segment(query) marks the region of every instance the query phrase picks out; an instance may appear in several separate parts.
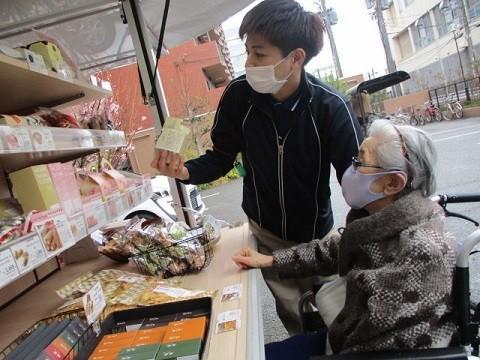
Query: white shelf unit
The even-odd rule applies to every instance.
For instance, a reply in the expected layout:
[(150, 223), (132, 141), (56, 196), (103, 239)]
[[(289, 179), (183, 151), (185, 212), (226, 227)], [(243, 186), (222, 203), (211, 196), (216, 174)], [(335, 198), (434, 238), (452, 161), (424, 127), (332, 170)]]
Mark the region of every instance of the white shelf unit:
[(87, 102), (106, 96), (111, 95), (110, 91), (92, 85), (77, 79), (68, 79), (57, 73), (48, 70), (46, 74), (39, 72), (30, 69), (26, 61), (13, 58), (0, 54), (0, 82), (2, 89), (2, 99), (0, 99), (0, 114), (6, 114), (27, 111), (39, 106), (47, 106), (51, 107), (60, 106), (70, 106)]
[[(84, 204), (84, 211), (68, 217), (61, 211), (56, 213), (54, 217), (60, 217), (66, 220), (71, 230), (75, 227), (76, 231), (72, 240), (66, 243), (60, 248), (54, 251), (48, 251), (43, 240), (40, 232), (35, 230), (28, 234), (4, 245), (0, 246), (0, 290), (4, 287), (50, 260), (60, 253), (75, 245), (79, 241), (108, 223), (123, 218), (130, 209), (140, 204), (152, 196), (152, 189), (149, 179), (146, 179), (142, 185), (128, 189), (123, 193), (119, 193), (113, 194), (110, 198), (105, 201), (99, 200)], [(27, 257), (18, 255), (28, 253)], [(96, 221), (94, 223), (90, 222), (92, 218)]]
[(0, 167), (9, 170), (13, 170), (22, 168), (36, 164), (69, 160), (83, 156), (101, 149), (114, 148), (122, 147), (127, 145), (124, 132), (120, 131), (89, 130), (85, 129), (60, 128), (27, 126), (0, 126)]
[[(51, 261), (56, 261), (56, 256), (76, 244), (80, 240), (107, 223), (123, 217), (127, 211), (149, 198), (152, 193), (150, 181), (146, 179), (141, 186), (128, 189), (122, 194), (118, 193), (110, 197), (105, 201), (84, 204), (83, 211), (68, 218), (62, 211), (64, 228), (69, 229), (71, 235), (69, 241), (62, 241), (60, 248), (49, 252), (37, 229), (25, 236), (0, 246), (0, 308), (4, 306), (29, 289), (58, 268), (58, 262), (53, 266)], [(68, 161), (105, 149), (127, 146), (125, 135), (122, 131), (91, 130), (83, 129), (0, 125), (0, 198), (9, 197), (7, 173), (33, 165)], [(51, 71), (38, 71), (31, 69), (25, 61), (12, 58), (0, 53), (0, 81), (3, 91), (0, 100), (0, 114), (9, 114), (26, 115), (33, 112), (37, 106), (61, 108), (96, 100), (112, 94), (111, 92), (77, 79), (70, 79)], [(73, 237), (72, 228), (81, 229), (77, 235)], [(98, 219), (92, 223), (91, 219), (97, 215)], [(20, 255), (23, 251), (28, 252), (28, 256)]]

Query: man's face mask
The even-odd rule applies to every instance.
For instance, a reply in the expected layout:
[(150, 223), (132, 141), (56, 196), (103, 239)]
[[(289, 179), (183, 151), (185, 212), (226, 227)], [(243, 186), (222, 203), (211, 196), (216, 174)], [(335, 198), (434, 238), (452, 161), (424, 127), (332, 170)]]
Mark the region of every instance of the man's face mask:
[(291, 53), (274, 65), (263, 66), (255, 67), (246, 67), (246, 79), (249, 84), (256, 92), (264, 94), (274, 94), (278, 92), (288, 80), (292, 73), (293, 73), (293, 69), (285, 79), (281, 80), (277, 80), (275, 76), (275, 68), (286, 59), (290, 56)]

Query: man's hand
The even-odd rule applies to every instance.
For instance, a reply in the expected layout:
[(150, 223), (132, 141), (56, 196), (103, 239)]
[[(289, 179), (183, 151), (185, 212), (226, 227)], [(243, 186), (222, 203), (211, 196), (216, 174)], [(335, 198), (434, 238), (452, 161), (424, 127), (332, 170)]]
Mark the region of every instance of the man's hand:
[(273, 264), (273, 256), (269, 256), (261, 254), (250, 248), (246, 247), (233, 256), (232, 259), (239, 267), (243, 269), (254, 268), (260, 268), (271, 267)]
[(181, 180), (188, 180), (190, 177), (188, 170), (184, 165), (182, 157), (178, 154), (170, 151), (164, 150), (158, 150), (153, 161), (152, 160), (151, 166), (159, 171), (161, 175), (163, 175)]

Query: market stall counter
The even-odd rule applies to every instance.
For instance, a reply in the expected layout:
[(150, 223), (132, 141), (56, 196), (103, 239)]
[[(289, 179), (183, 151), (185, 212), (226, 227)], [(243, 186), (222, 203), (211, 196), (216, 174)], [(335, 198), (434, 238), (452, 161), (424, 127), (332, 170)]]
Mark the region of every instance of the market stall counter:
[[(180, 278), (179, 287), (190, 289), (217, 291), (212, 300), (210, 327), (206, 342), (203, 359), (246, 359), (250, 360), (264, 359), (264, 351), (262, 317), (258, 287), (259, 270), (240, 271), (230, 258), (240, 247), (249, 246), (256, 246), (246, 224), (240, 227), (224, 230), (220, 240), (214, 247), (214, 255), (210, 264), (199, 273), (187, 275)], [(67, 266), (52, 276), (5, 308), (0, 311), (0, 322), (1, 326), (0, 349), (5, 348), (35, 322), (50, 315), (56, 309), (66, 301), (57, 296), (56, 290), (86, 272), (95, 272), (104, 269), (114, 269), (132, 272), (137, 272), (137, 268), (132, 264), (123, 264), (115, 263), (104, 256), (93, 260)], [(223, 317), (224, 324), (228, 323), (229, 318), (233, 313), (238, 319), (233, 329), (223, 328), (218, 320)]]

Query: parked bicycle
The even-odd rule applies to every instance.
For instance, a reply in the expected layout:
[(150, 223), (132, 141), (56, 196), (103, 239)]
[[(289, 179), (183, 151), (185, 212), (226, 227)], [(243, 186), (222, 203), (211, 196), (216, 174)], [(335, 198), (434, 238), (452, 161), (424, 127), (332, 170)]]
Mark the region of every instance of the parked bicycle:
[(432, 100), (430, 100), (424, 103), (425, 109), (425, 118), (431, 122), (436, 121), (442, 121), (443, 119), (443, 115), (439, 108), (434, 104)]
[(459, 101), (454, 99), (452, 94), (449, 94), (446, 100), (446, 108), (448, 108), (441, 113), (446, 120), (459, 119), (463, 117), (463, 107)]
[(425, 117), (422, 111), (419, 107), (416, 106), (412, 108), (412, 110), (409, 121), (410, 125), (415, 126), (421, 125), (419, 126), (421, 126), (425, 124)]

